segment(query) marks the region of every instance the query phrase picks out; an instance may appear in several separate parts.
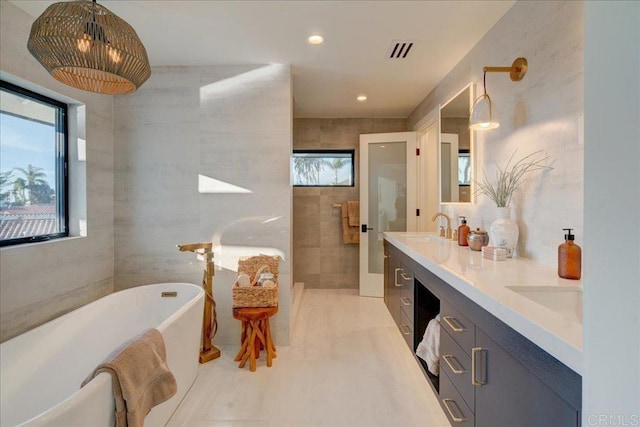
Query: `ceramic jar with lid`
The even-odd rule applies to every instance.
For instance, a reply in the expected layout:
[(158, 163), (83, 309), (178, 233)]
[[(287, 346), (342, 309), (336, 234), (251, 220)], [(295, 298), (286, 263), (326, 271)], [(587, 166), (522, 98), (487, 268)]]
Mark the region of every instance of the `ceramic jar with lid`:
[(469, 232), (467, 238), (470, 249), (476, 251), (481, 251), (482, 246), (487, 246), (489, 242), (489, 237), (488, 233), (478, 228)]

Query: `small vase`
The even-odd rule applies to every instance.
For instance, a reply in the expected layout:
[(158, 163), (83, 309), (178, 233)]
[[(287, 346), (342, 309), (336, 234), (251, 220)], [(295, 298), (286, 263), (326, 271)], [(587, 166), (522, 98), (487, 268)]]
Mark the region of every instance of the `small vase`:
[(491, 245), (507, 249), (507, 257), (512, 258), (516, 248), (519, 235), (519, 231), (517, 223), (510, 218), (511, 212), (511, 207), (497, 207), (498, 218), (490, 225), (489, 235), (490, 234)]

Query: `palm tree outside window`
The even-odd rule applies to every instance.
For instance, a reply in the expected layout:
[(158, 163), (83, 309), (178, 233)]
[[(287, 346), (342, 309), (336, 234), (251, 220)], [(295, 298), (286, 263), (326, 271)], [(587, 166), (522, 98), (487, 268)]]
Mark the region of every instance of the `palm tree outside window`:
[(61, 102), (7, 82), (0, 80), (0, 246), (5, 246), (43, 241), (68, 236), (67, 165), (67, 105)]
[(299, 187), (352, 187), (355, 185), (354, 150), (294, 150), (292, 157), (292, 185)]

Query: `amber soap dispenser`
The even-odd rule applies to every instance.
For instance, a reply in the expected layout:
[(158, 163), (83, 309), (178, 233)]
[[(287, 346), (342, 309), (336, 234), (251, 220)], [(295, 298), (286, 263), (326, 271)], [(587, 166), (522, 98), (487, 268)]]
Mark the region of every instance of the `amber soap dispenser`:
[(575, 236), (571, 233), (572, 229), (566, 227), (567, 234), (565, 234), (565, 242), (558, 247), (558, 274), (561, 278), (577, 280), (581, 278), (581, 249), (574, 241)]
[(461, 246), (468, 246), (468, 234), (470, 230), (470, 228), (467, 224), (466, 217), (462, 216), (459, 217), (463, 220), (461, 220), (461, 224), (458, 228), (458, 245)]

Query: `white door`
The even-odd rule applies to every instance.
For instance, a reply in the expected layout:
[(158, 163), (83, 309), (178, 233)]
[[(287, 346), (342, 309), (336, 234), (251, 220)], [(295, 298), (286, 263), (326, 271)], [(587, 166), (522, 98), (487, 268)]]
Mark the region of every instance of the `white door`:
[(384, 264), (383, 251), (383, 232), (388, 231), (416, 231), (416, 132), (403, 132), (401, 133), (369, 134), (360, 135), (360, 221), (361, 225), (360, 242), (360, 262), (359, 287), (361, 296), (383, 297), (384, 292), (383, 277)]
[(431, 216), (439, 210), (439, 190), (438, 186), (439, 182), (437, 175), (438, 171), (438, 138), (439, 134), (437, 118), (417, 130), (417, 146), (420, 152), (417, 162), (417, 207), (422, 214), (417, 218), (417, 226), (416, 231), (425, 232), (436, 232), (436, 223), (431, 220)]

